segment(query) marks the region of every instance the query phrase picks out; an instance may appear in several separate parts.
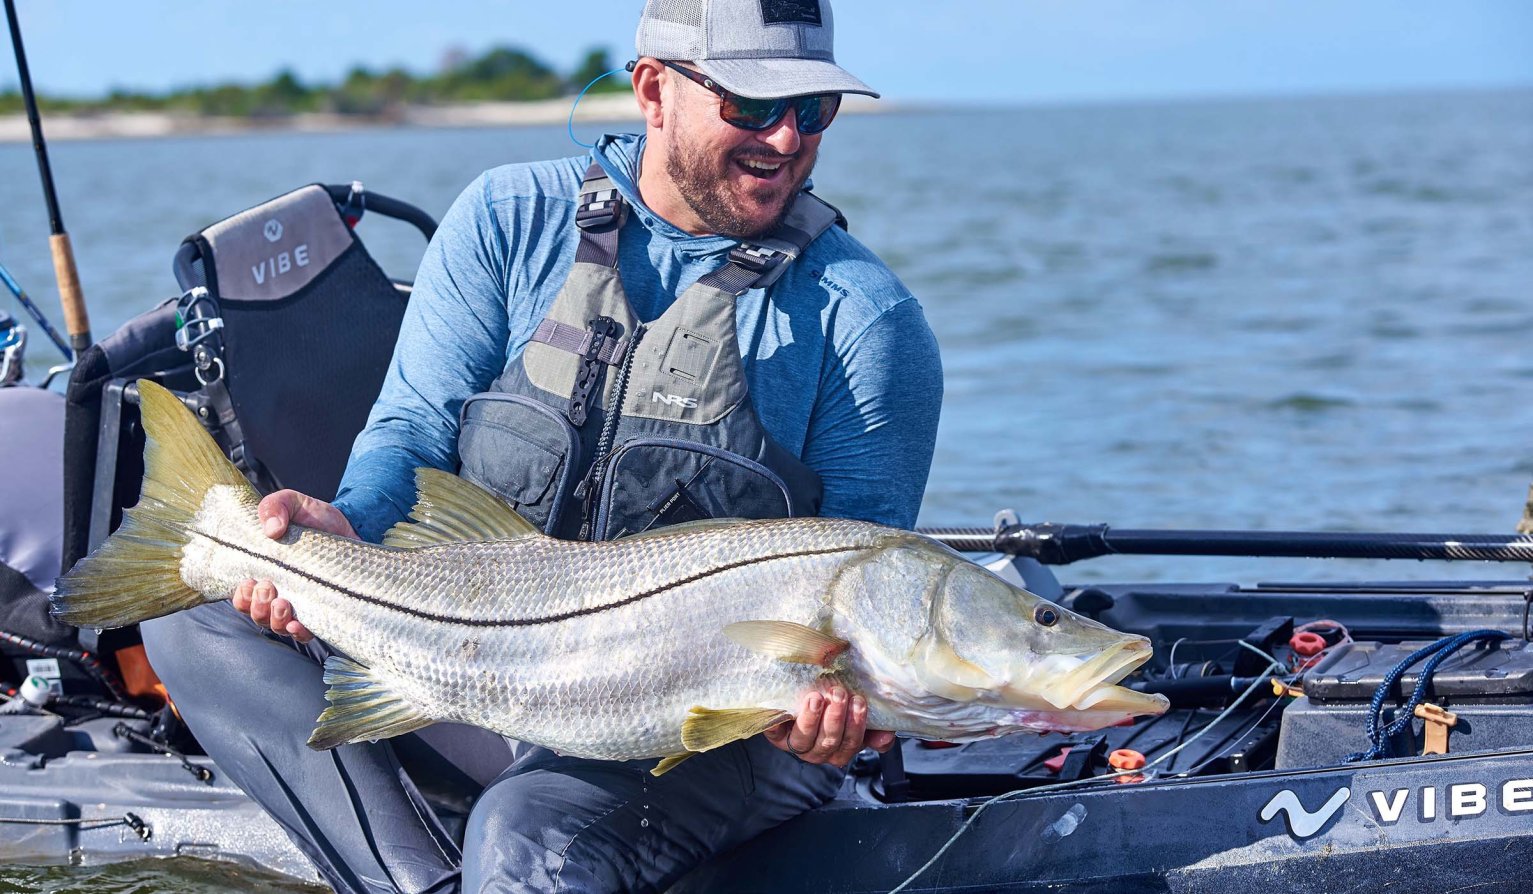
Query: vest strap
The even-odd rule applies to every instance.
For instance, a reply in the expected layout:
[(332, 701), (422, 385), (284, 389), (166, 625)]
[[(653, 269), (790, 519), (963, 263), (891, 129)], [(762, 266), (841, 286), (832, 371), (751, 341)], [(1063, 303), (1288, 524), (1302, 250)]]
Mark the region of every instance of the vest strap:
[[(585, 355), (591, 350), (593, 342), (597, 339), (597, 334), (590, 329), (583, 329), (548, 318), (543, 318), (530, 340), (570, 353)], [(627, 351), (630, 340), (626, 337), (617, 339), (603, 337), (594, 357), (607, 365), (621, 364)]]
[(788, 267), (818, 236), (837, 223), (845, 224), (838, 210), (809, 192), (800, 192), (780, 225), (767, 236), (758, 240), (743, 241), (729, 252), (727, 265), (700, 278), (700, 283), (738, 296), (749, 290), (769, 287), (785, 273)]
[[(837, 224), (845, 228), (845, 219), (834, 206), (805, 191), (798, 194), (784, 219), (775, 230), (761, 239), (743, 241), (731, 250), (724, 266), (702, 277), (700, 283), (736, 295), (772, 285), (785, 273), (788, 266), (824, 231)], [(593, 162), (588, 168), (580, 188), (576, 217), (580, 238), (575, 261), (617, 268), (619, 234), (627, 215), (628, 205), (600, 166)]]
[(580, 236), (575, 262), (594, 263), (603, 266), (616, 268), (618, 261), (619, 234), (626, 219), (628, 207), (613, 183), (595, 162), (588, 167), (581, 187), (576, 212), (576, 223)]

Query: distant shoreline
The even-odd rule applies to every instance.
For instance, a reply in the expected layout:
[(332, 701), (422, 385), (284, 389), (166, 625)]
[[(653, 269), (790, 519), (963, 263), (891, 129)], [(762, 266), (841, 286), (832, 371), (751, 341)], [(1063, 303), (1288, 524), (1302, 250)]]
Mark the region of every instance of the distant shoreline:
[[(368, 116), (311, 113), (265, 118), (216, 117), (158, 112), (111, 112), (84, 114), (49, 114), (43, 116), (44, 137), (49, 140), (78, 141), (117, 139), (149, 139), (180, 136), (209, 136), (272, 132), (343, 132), (374, 128), (401, 127), (444, 128), (540, 126), (563, 124), (569, 119), (573, 96), (551, 100), (520, 102), (491, 102), (457, 105), (409, 106), (392, 115)], [(575, 121), (589, 123), (628, 122), (641, 120), (631, 93), (585, 96), (576, 108)], [(0, 144), (31, 142), (31, 133), (24, 115), (0, 116)], [(888, 105), (849, 96), (842, 113), (863, 113), (896, 110)]]

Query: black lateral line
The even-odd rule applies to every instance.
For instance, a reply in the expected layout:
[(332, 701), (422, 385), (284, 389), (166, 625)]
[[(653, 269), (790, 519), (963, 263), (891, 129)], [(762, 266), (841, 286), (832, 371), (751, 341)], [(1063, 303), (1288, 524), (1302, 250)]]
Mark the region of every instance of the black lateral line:
[(268, 562), (296, 576), (364, 603), (395, 611), (425, 620), (475, 627), (520, 627), (556, 623), (627, 606), (675, 588), (742, 567), (767, 561), (859, 551), (865, 548), (860, 546), (842, 546), (780, 554), (743, 560), (719, 566), (610, 603), (542, 617), (502, 619), (473, 618), (429, 613), (383, 600), (337, 584), (280, 560), (201, 532), (196, 532), (219, 545), (262, 561)]

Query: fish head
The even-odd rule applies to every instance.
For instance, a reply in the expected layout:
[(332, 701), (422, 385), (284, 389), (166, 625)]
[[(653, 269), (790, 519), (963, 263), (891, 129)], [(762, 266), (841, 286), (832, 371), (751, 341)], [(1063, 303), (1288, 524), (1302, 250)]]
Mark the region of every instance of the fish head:
[[(951, 724), (990, 734), (1020, 730), (1089, 730), (1111, 725), (1135, 716), (1163, 713), (1169, 705), (1164, 696), (1141, 693), (1116, 684), (1152, 657), (1151, 643), (1145, 637), (1121, 632), (1079, 615), (1012, 584), (941, 545), (912, 537), (863, 568), (863, 585), (887, 596), (898, 585), (921, 594), (917, 604), (905, 603), (913, 618), (906, 624), (885, 624), (884, 632), (872, 632), (873, 648), (904, 660), (872, 660), (869, 665), (903, 666), (905, 708), (928, 715), (947, 714)], [(856, 648), (866, 650), (869, 636), (859, 636)]]
[(1151, 658), (1151, 643), (1146, 637), (1121, 632), (1070, 611), (1006, 581), (978, 565), (961, 560), (952, 565), (932, 599), (929, 630), (917, 649), (932, 678), (970, 689), (974, 699), (1045, 711), (1120, 711), (1126, 716), (1164, 712), (1166, 700), (1115, 685)]

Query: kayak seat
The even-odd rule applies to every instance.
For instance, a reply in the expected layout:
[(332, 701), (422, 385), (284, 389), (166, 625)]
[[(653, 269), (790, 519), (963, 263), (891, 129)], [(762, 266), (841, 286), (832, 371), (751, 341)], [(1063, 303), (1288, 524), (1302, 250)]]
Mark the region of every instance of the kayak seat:
[(428, 214), (409, 204), (353, 186), (311, 185), (284, 194), (204, 228), (185, 239), (174, 257), (173, 272), (183, 293), (136, 317), (83, 354), (71, 376), (67, 395), (64, 569), (98, 545), (120, 521), (122, 509), (136, 502), (142, 474), (143, 437), (135, 407), (137, 379), (150, 377), (181, 395), (238, 467), (263, 492), (290, 487), (329, 501), (335, 494), (353, 442), (381, 388), (408, 299), (410, 284), (389, 279), (354, 232), (364, 212), (410, 223), (429, 240), (437, 224)]

